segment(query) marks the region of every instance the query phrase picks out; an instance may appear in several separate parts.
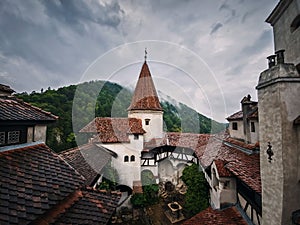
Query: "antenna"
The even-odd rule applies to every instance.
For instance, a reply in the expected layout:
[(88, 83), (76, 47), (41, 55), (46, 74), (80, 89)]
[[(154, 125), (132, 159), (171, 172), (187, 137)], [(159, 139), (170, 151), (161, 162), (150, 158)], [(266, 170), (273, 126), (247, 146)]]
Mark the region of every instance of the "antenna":
[(145, 48), (145, 56), (144, 57), (146, 63), (147, 55), (147, 48)]

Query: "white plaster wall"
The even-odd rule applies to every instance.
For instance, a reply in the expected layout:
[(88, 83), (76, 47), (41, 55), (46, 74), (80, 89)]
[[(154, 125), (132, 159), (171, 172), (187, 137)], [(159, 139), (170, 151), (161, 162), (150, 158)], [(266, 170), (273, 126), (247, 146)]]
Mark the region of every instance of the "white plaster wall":
[[(229, 132), (231, 137), (233, 138), (242, 139), (244, 140), (245, 138), (243, 128), (243, 122), (242, 120), (239, 120), (235, 121), (230, 121), (229, 124)], [(238, 127), (238, 130), (233, 130), (232, 127), (232, 123), (235, 122), (236, 122)]]
[(47, 126), (45, 125), (35, 125), (34, 130), (34, 141), (39, 141), (46, 142), (46, 134)]
[[(143, 148), (143, 136), (139, 134), (139, 140), (135, 140), (133, 139), (133, 135), (130, 135), (130, 143), (122, 143), (106, 144), (102, 144), (100, 145), (111, 150), (115, 152), (119, 155), (118, 156), (117, 158), (112, 157), (112, 165), (118, 172), (120, 181), (118, 183), (123, 184), (128, 186), (132, 188), (133, 184), (133, 181), (138, 181), (142, 178), (140, 177), (141, 167), (141, 162), (140, 158), (141, 156), (141, 152)], [(135, 161), (134, 162), (130, 162), (130, 156), (132, 155), (136, 156), (135, 157)], [(126, 156), (126, 154), (129, 158), (129, 162), (124, 162), (124, 156)]]
[(27, 130), (27, 143), (29, 143), (33, 141), (34, 139), (33, 135), (35, 134), (33, 134), (34, 128), (32, 127), (28, 127)]
[[(162, 138), (163, 136), (163, 112), (161, 111), (149, 111), (151, 110), (145, 111), (147, 110), (143, 111), (133, 110), (128, 112), (128, 117), (131, 118), (137, 118), (142, 120), (142, 124), (143, 128), (146, 132), (146, 134), (144, 134), (144, 138), (146, 142), (154, 138)], [(150, 119), (150, 121), (149, 125), (146, 125), (145, 123), (145, 119)]]
[(249, 125), (251, 126), (251, 122), (254, 122), (255, 126), (255, 132), (251, 132), (251, 127), (250, 128), (250, 135), (251, 141), (249, 141), (253, 144), (257, 143), (259, 140), (259, 126), (258, 121), (254, 120), (250, 120)]
[[(220, 178), (219, 181), (219, 188), (220, 204), (229, 203), (235, 204), (237, 201), (236, 179), (234, 178)], [(228, 186), (226, 187), (224, 187), (224, 185), (226, 181), (229, 182)]]

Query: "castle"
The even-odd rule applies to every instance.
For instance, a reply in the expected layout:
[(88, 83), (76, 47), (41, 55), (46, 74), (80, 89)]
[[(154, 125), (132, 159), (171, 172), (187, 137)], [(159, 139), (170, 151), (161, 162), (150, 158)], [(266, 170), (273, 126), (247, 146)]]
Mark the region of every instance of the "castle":
[(249, 95), (241, 99), (241, 110), (227, 117), (229, 123), (228, 134), (200, 134), (168, 132), (163, 132), (163, 113), (147, 61), (143, 64), (128, 112), (128, 118), (95, 118), (80, 131), (94, 134), (90, 143), (63, 152), (59, 155), (53, 152), (41, 141), (45, 141), (46, 124), (56, 121), (56, 116), (18, 100), (10, 94), (14, 91), (7, 86), (0, 85), (0, 158), (1, 162), (0, 171), (1, 182), (0, 189), (0, 221), (9, 224), (74, 223), (107, 224), (118, 204), (120, 194), (99, 191), (85, 186), (94, 186), (99, 180), (99, 174), (104, 164), (110, 161), (119, 174), (119, 184), (131, 191), (137, 193), (141, 191), (141, 177), (144, 171), (152, 173), (158, 183), (171, 182), (176, 185), (181, 184), (180, 177), (185, 166), (195, 162), (203, 172), (210, 187), (210, 207), (184, 222), (183, 225), (208, 224), (232, 224), (279, 225), (300, 224), (300, 51), (300, 0), (281, 0), (266, 20), (273, 26), (275, 49), (275, 54), (268, 57), (270, 67), (260, 74), (257, 89), (258, 101), (253, 101)]
[[(241, 111), (235, 113), (227, 118), (229, 122), (229, 136), (200, 134), (176, 133), (163, 133), (163, 113), (147, 62), (143, 64), (131, 103), (128, 109), (128, 118), (96, 118), (80, 131), (94, 133), (93, 142), (116, 153), (118, 157), (112, 159), (112, 164), (118, 171), (120, 175), (120, 182), (136, 191), (141, 184), (141, 174), (146, 170), (152, 172), (157, 183), (169, 181), (175, 184), (181, 183), (180, 178), (183, 168), (192, 162), (197, 163), (203, 171), (210, 186), (210, 199), (211, 207), (193, 218), (184, 224), (193, 224), (197, 221), (205, 221), (207, 214), (217, 213), (221, 219), (225, 219), (229, 209), (231, 215), (241, 216), (249, 224), (299, 224), (300, 204), (300, 130), (299, 126), (300, 104), (300, 77), (299, 73), (300, 67), (300, 2), (296, 0), (281, 0), (266, 21), (273, 26), (275, 45), (275, 55), (269, 56), (269, 68), (261, 73), (257, 84), (258, 102), (252, 101), (250, 96), (244, 97), (241, 102)], [(220, 219), (214, 224), (223, 224)]]

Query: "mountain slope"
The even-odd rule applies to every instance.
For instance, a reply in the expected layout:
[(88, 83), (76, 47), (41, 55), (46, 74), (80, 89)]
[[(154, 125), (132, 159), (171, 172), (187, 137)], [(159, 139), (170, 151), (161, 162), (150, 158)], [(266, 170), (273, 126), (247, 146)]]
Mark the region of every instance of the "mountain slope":
[[(76, 146), (75, 136), (76, 134), (78, 144), (82, 144), (87, 141), (88, 135), (78, 133), (78, 131), (96, 116), (101, 117), (127, 117), (127, 109), (131, 100), (132, 92), (115, 83), (100, 81), (91, 81), (76, 85), (72, 85), (54, 90), (49, 89), (40, 93), (33, 92), (30, 94), (24, 93), (16, 94), (16, 96), (34, 105), (59, 116), (59, 120), (54, 124), (48, 125), (47, 136), (47, 144), (55, 151), (59, 151)], [(182, 103), (171, 103), (165, 100), (161, 104), (164, 110), (164, 127), (165, 131), (169, 131), (201, 133), (219, 132), (224, 129), (225, 125), (212, 120), (198, 113)]]

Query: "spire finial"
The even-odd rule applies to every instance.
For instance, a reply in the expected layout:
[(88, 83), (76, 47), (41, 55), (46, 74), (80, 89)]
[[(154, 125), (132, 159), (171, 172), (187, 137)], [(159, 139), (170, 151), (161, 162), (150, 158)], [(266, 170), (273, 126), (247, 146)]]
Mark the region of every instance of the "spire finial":
[(145, 48), (145, 54), (144, 59), (145, 57), (145, 61), (146, 63), (147, 55), (147, 48)]

